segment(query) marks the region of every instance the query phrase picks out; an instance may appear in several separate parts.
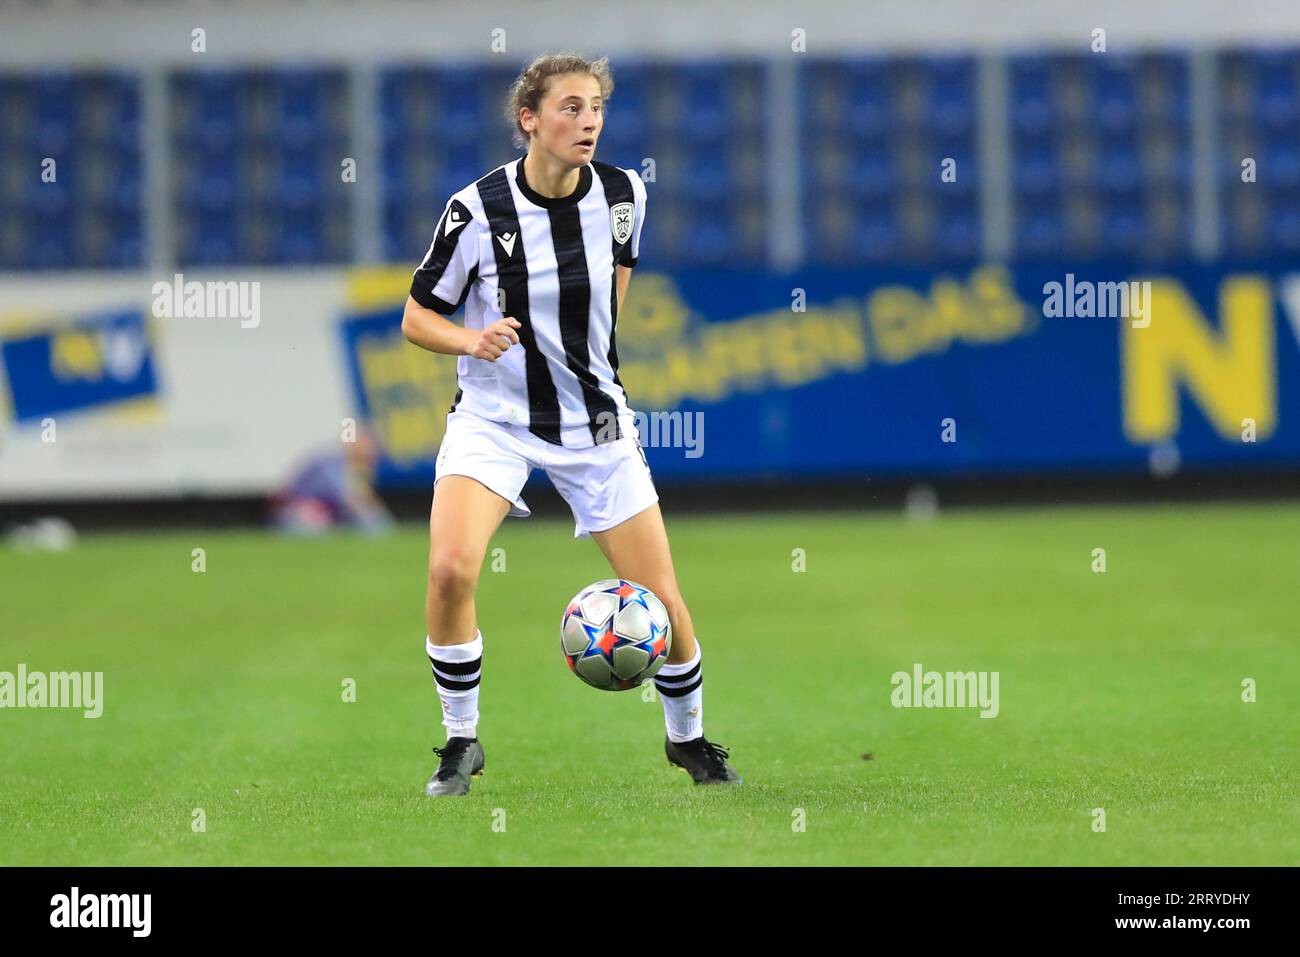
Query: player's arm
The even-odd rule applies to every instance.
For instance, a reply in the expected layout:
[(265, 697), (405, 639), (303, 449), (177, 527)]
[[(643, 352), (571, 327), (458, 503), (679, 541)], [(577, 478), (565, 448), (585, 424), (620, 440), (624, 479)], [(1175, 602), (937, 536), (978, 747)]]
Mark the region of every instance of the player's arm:
[(466, 303), (478, 271), (478, 238), (477, 225), (469, 208), (453, 195), (438, 223), (433, 240), (420, 266), (415, 270), (402, 321), (402, 332), (412, 344), (436, 353), (469, 356), (493, 362), (520, 339), (515, 331), (521, 324), (511, 317), (504, 317), (480, 330), (466, 329), (445, 319)]
[(632, 276), (632, 268), (627, 266), (619, 265), (616, 268), (616, 286), (617, 306), (618, 312), (622, 312), (624, 299)]
[(636, 264), (639, 254), (640, 237), (644, 220), (647, 197), (645, 186), (641, 178), (628, 170), (634, 198), (633, 225), (632, 232), (617, 261), (615, 278), (616, 290), (617, 310), (621, 313), (626, 292), (630, 283), (633, 268)]
[(505, 317), (480, 330), (467, 329), (448, 320), (433, 309), (423, 306), (409, 294), (402, 321), (402, 331), (408, 341), (431, 352), (453, 355), (464, 355), (495, 362), (511, 345), (520, 342), (515, 330), (521, 325), (514, 317)]

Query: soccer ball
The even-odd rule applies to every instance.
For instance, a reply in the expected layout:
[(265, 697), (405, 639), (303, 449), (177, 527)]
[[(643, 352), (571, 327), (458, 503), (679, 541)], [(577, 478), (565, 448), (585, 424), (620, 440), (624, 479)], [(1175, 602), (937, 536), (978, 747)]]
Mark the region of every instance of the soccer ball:
[(599, 581), (581, 590), (566, 606), (561, 625), (561, 647), (570, 670), (586, 683), (601, 690), (626, 690), (637, 686), (658, 672), (668, 658), (672, 637), (668, 613), (660, 599), (647, 588), (627, 580), (609, 579)]

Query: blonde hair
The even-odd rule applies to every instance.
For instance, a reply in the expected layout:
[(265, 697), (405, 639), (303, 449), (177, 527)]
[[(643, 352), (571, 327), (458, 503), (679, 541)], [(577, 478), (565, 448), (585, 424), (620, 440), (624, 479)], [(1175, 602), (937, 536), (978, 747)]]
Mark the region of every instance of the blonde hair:
[(513, 144), (519, 148), (526, 148), (530, 137), (519, 120), (519, 109), (527, 108), (535, 112), (539, 110), (540, 103), (546, 92), (551, 78), (568, 74), (585, 74), (595, 77), (600, 83), (602, 99), (608, 100), (615, 86), (606, 56), (591, 61), (575, 53), (542, 54), (533, 60), (512, 83), (506, 99), (506, 115), (513, 128)]

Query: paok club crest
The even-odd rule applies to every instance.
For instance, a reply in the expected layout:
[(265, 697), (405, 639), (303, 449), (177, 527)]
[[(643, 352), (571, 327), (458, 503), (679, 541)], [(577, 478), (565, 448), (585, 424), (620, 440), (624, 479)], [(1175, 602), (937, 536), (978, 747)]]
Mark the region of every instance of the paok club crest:
[(634, 204), (630, 202), (624, 202), (613, 205), (610, 209), (612, 234), (615, 242), (620, 245), (627, 242), (632, 233)]

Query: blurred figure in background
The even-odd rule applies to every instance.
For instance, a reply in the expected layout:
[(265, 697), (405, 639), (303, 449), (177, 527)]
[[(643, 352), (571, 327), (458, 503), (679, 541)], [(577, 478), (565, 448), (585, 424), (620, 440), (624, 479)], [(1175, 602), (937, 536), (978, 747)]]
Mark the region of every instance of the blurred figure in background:
[(380, 454), (379, 446), (369, 428), (359, 427), (354, 441), (342, 441), (339, 447), (310, 458), (270, 500), (272, 525), (279, 531), (294, 534), (319, 534), (337, 527), (353, 528), (369, 534), (384, 533), (392, 527), (393, 519), (383, 503), (374, 492), (373, 481)]

